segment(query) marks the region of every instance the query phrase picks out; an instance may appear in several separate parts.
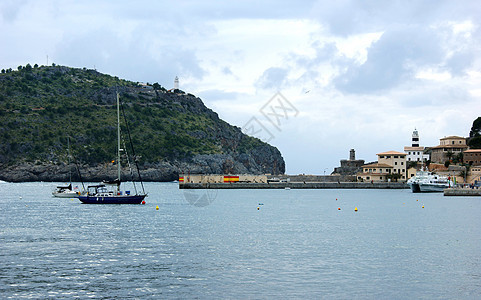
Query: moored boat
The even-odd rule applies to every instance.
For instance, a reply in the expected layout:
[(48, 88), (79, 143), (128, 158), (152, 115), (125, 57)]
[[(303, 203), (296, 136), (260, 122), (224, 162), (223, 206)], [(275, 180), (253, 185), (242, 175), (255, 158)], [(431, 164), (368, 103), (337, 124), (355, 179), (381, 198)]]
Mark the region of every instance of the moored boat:
[[(57, 189), (52, 192), (53, 197), (62, 198), (76, 198), (83, 193), (76, 186), (73, 190), (72, 187), (72, 178), (71, 171), (69, 168), (69, 185), (63, 186), (58, 186), (55, 188)], [(67, 139), (68, 166), (70, 169), (70, 139), (68, 136)]]
[(117, 93), (117, 135), (118, 140), (117, 155), (117, 179), (111, 182), (105, 182), (101, 184), (88, 186), (88, 190), (86, 194), (78, 197), (81, 202), (85, 204), (141, 204), (147, 195), (143, 189), (143, 185), (139, 174), (139, 179), (142, 185), (143, 193), (138, 193), (134, 183), (135, 194), (131, 194), (130, 191), (121, 191), (121, 151), (125, 150), (121, 148), (120, 143), (121, 139), (120, 132), (120, 107), (119, 94)]
[(54, 191), (52, 193), (53, 196), (59, 198), (78, 198), (81, 193), (77, 188), (72, 189), (72, 184), (70, 183), (69, 185), (65, 186), (57, 186), (57, 189)]
[(422, 171), (418, 171), (414, 177), (409, 179), (407, 182), (411, 189), (413, 193), (422, 192), (443, 192), (444, 189), (452, 187), (453, 183), (450, 177), (443, 176), (427, 171), (420, 170)]

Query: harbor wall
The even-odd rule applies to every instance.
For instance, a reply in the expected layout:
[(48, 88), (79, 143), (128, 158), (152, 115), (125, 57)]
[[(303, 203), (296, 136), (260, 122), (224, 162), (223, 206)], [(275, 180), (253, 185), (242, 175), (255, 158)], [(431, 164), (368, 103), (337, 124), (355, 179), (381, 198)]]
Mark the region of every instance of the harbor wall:
[(402, 182), (376, 182), (372, 183), (366, 182), (295, 182), (282, 182), (260, 183), (253, 183), (234, 182), (230, 183), (187, 183), (179, 184), (179, 189), (284, 189), (288, 188), (293, 189), (406, 189), (410, 187), (407, 184)]
[(471, 188), (450, 188), (444, 190), (444, 196), (481, 196), (481, 189)]

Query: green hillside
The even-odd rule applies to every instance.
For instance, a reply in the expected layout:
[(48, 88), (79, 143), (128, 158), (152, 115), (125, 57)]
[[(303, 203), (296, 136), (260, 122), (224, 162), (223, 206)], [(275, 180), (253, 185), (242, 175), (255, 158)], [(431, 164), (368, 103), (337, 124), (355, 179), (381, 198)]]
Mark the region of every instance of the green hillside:
[[(119, 92), (135, 146), (141, 164), (163, 161), (187, 160), (196, 155), (202, 154), (247, 153), (256, 148), (269, 147), (279, 151), (257, 139), (242, 134), (239, 128), (232, 126), (218, 118), (217, 114), (204, 106), (199, 98), (178, 90), (174, 92), (167, 91), (157, 83), (145, 86), (87, 69), (79, 69), (60, 66), (39, 67), (27, 65), (16, 70), (1, 70), (0, 79), (0, 166), (9, 166), (21, 163), (58, 163), (66, 160), (67, 135), (70, 137), (72, 155), (79, 161), (91, 165), (105, 163), (115, 159), (116, 151), (116, 92)], [(283, 161), (281, 156), (279, 165), (283, 172)], [(122, 124), (122, 131), (126, 133), (126, 127)]]

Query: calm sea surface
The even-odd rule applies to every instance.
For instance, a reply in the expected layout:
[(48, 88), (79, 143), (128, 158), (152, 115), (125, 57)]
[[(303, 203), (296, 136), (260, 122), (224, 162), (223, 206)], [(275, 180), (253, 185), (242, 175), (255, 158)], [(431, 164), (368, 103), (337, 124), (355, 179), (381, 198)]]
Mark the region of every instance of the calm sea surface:
[(420, 299), (481, 299), (481, 199), (477, 197), (445, 197), (441, 194), (413, 194), (408, 190), (253, 190), (181, 191), (176, 183), (146, 183), (149, 194), (146, 205), (83, 205), (78, 200), (51, 198), (51, 192), (56, 183), (0, 183), (0, 298), (195, 298), (210, 299), (229, 298)]

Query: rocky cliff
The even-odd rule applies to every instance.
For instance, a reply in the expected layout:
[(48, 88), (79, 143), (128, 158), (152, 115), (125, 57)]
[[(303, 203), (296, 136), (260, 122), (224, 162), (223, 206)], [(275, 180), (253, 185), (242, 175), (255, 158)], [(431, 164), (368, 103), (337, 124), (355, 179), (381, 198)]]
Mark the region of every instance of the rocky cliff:
[[(144, 85), (123, 80), (91, 70), (55, 66), (51, 67), (26, 67), (0, 74), (0, 179), (7, 181), (66, 181), (73, 170), (74, 180), (78, 180), (76, 169), (73, 164), (67, 165), (67, 137), (69, 137), (71, 157), (77, 164), (84, 181), (95, 181), (115, 178), (116, 142), (116, 92), (120, 94), (125, 122), (121, 126), (125, 137), (130, 131), (143, 180), (151, 181), (166, 181), (178, 179), (178, 173), (222, 173), (282, 174), (285, 170), (285, 163), (278, 149), (255, 138), (243, 134), (240, 128), (230, 125), (219, 118), (217, 114), (205, 106), (201, 99), (181, 91), (167, 91), (158, 84)], [(126, 137), (124, 141), (127, 146), (130, 140)]]

